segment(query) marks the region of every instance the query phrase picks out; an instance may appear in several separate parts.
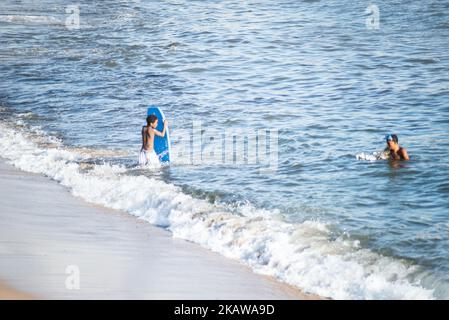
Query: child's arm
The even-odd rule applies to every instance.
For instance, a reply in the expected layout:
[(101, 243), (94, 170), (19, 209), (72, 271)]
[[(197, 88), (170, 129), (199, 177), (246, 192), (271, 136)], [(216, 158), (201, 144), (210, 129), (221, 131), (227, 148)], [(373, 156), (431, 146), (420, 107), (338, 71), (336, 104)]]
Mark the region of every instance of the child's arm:
[(161, 133), (160, 131), (159, 131), (155, 129), (153, 129), (155, 135), (162, 137), (166, 136), (165, 135), (166, 130), (168, 123), (168, 121), (167, 120), (164, 120), (164, 127)]

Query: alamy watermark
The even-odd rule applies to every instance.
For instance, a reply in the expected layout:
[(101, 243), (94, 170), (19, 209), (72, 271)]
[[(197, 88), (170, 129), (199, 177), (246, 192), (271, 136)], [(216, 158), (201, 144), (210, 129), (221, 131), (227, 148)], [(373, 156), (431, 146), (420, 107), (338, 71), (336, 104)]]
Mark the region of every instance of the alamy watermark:
[(65, 270), (65, 273), (68, 275), (65, 281), (65, 286), (67, 290), (79, 290), (80, 288), (80, 270), (78, 266), (76, 265), (68, 265)]
[[(51, 17), (54, 20), (49, 20), (48, 24), (49, 23), (54, 23), (55, 21), (59, 24), (63, 24), (67, 29), (72, 30), (76, 30), (80, 29), (81, 25), (80, 20), (80, 3), (73, 3), (75, 4), (65, 5), (65, 10), (66, 18), (58, 19)], [(378, 6), (374, 4), (369, 4), (365, 10), (365, 14), (368, 15), (365, 20), (365, 25), (367, 29), (372, 30), (376, 30), (380, 28), (380, 11)], [(214, 6), (221, 11), (225, 17), (233, 17), (233, 12), (228, 10), (224, 4), (219, 3)], [(226, 23), (222, 26), (229, 29), (229, 31), (236, 30), (241, 26), (238, 22), (231, 22), (225, 19)], [(209, 27), (206, 25), (196, 25), (191, 27), (197, 30), (203, 30)], [(139, 0), (132, 0), (138, 3), (141, 1)], [(161, 26), (165, 25), (167, 23), (163, 23)]]
[(67, 6), (65, 12), (70, 15), (66, 18), (65, 23), (66, 28), (70, 30), (75, 30), (80, 28), (80, 8), (79, 4), (72, 4), (74, 5), (69, 5)]
[(448, 239), (449, 235), (449, 221), (445, 222), (441, 222), (433, 224), (431, 229), (426, 229), (421, 231), (416, 234), (416, 239), (419, 240), (423, 240), (427, 241), (432, 240), (443, 240)]
[(276, 171), (278, 167), (278, 139), (279, 135), (277, 129), (264, 129), (236, 128), (228, 127), (222, 130), (204, 127), (201, 121), (192, 121), (192, 130), (184, 129), (175, 131), (171, 133), (171, 139), (173, 143), (172, 150), (172, 155), (178, 163), (190, 165), (222, 165), (231, 166), (254, 165), (258, 167), (260, 173), (272, 171)]
[(380, 11), (378, 6), (373, 4), (371, 4), (366, 8), (365, 13), (369, 15), (365, 20), (365, 24), (367, 29), (372, 30), (376, 30), (380, 28)]

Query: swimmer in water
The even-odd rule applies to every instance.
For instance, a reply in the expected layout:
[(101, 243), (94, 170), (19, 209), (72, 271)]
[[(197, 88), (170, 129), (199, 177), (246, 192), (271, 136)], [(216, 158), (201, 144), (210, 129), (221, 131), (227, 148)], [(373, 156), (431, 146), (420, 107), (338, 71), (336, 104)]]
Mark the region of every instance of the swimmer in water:
[(404, 160), (406, 161), (410, 159), (406, 149), (398, 145), (398, 139), (397, 135), (393, 134), (387, 134), (386, 136), (386, 140), (387, 146), (385, 150), (386, 154), (388, 155), (390, 160)]

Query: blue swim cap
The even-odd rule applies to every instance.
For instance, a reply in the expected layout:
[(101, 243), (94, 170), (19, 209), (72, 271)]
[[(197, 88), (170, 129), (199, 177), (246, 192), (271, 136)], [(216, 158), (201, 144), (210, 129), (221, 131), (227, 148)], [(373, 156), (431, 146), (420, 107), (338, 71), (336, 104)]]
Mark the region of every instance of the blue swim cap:
[(393, 142), (398, 143), (398, 136), (395, 134), (387, 134), (386, 137), (385, 136), (387, 142), (390, 141), (395, 141)]

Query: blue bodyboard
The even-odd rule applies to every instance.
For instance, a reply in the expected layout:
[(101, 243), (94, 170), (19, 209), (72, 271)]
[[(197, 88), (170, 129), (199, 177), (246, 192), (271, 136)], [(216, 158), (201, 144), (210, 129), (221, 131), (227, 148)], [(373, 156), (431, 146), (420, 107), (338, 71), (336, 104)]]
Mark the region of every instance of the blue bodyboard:
[[(164, 137), (154, 136), (154, 148), (155, 152), (158, 156), (161, 163), (167, 165), (170, 163), (170, 154), (171, 150), (169, 133), (168, 126)], [(158, 125), (155, 129), (162, 132), (164, 126), (163, 123), (165, 119), (165, 115), (159, 107), (155, 106), (150, 106), (147, 111), (147, 116), (151, 115), (153, 114), (157, 116), (158, 120)]]

